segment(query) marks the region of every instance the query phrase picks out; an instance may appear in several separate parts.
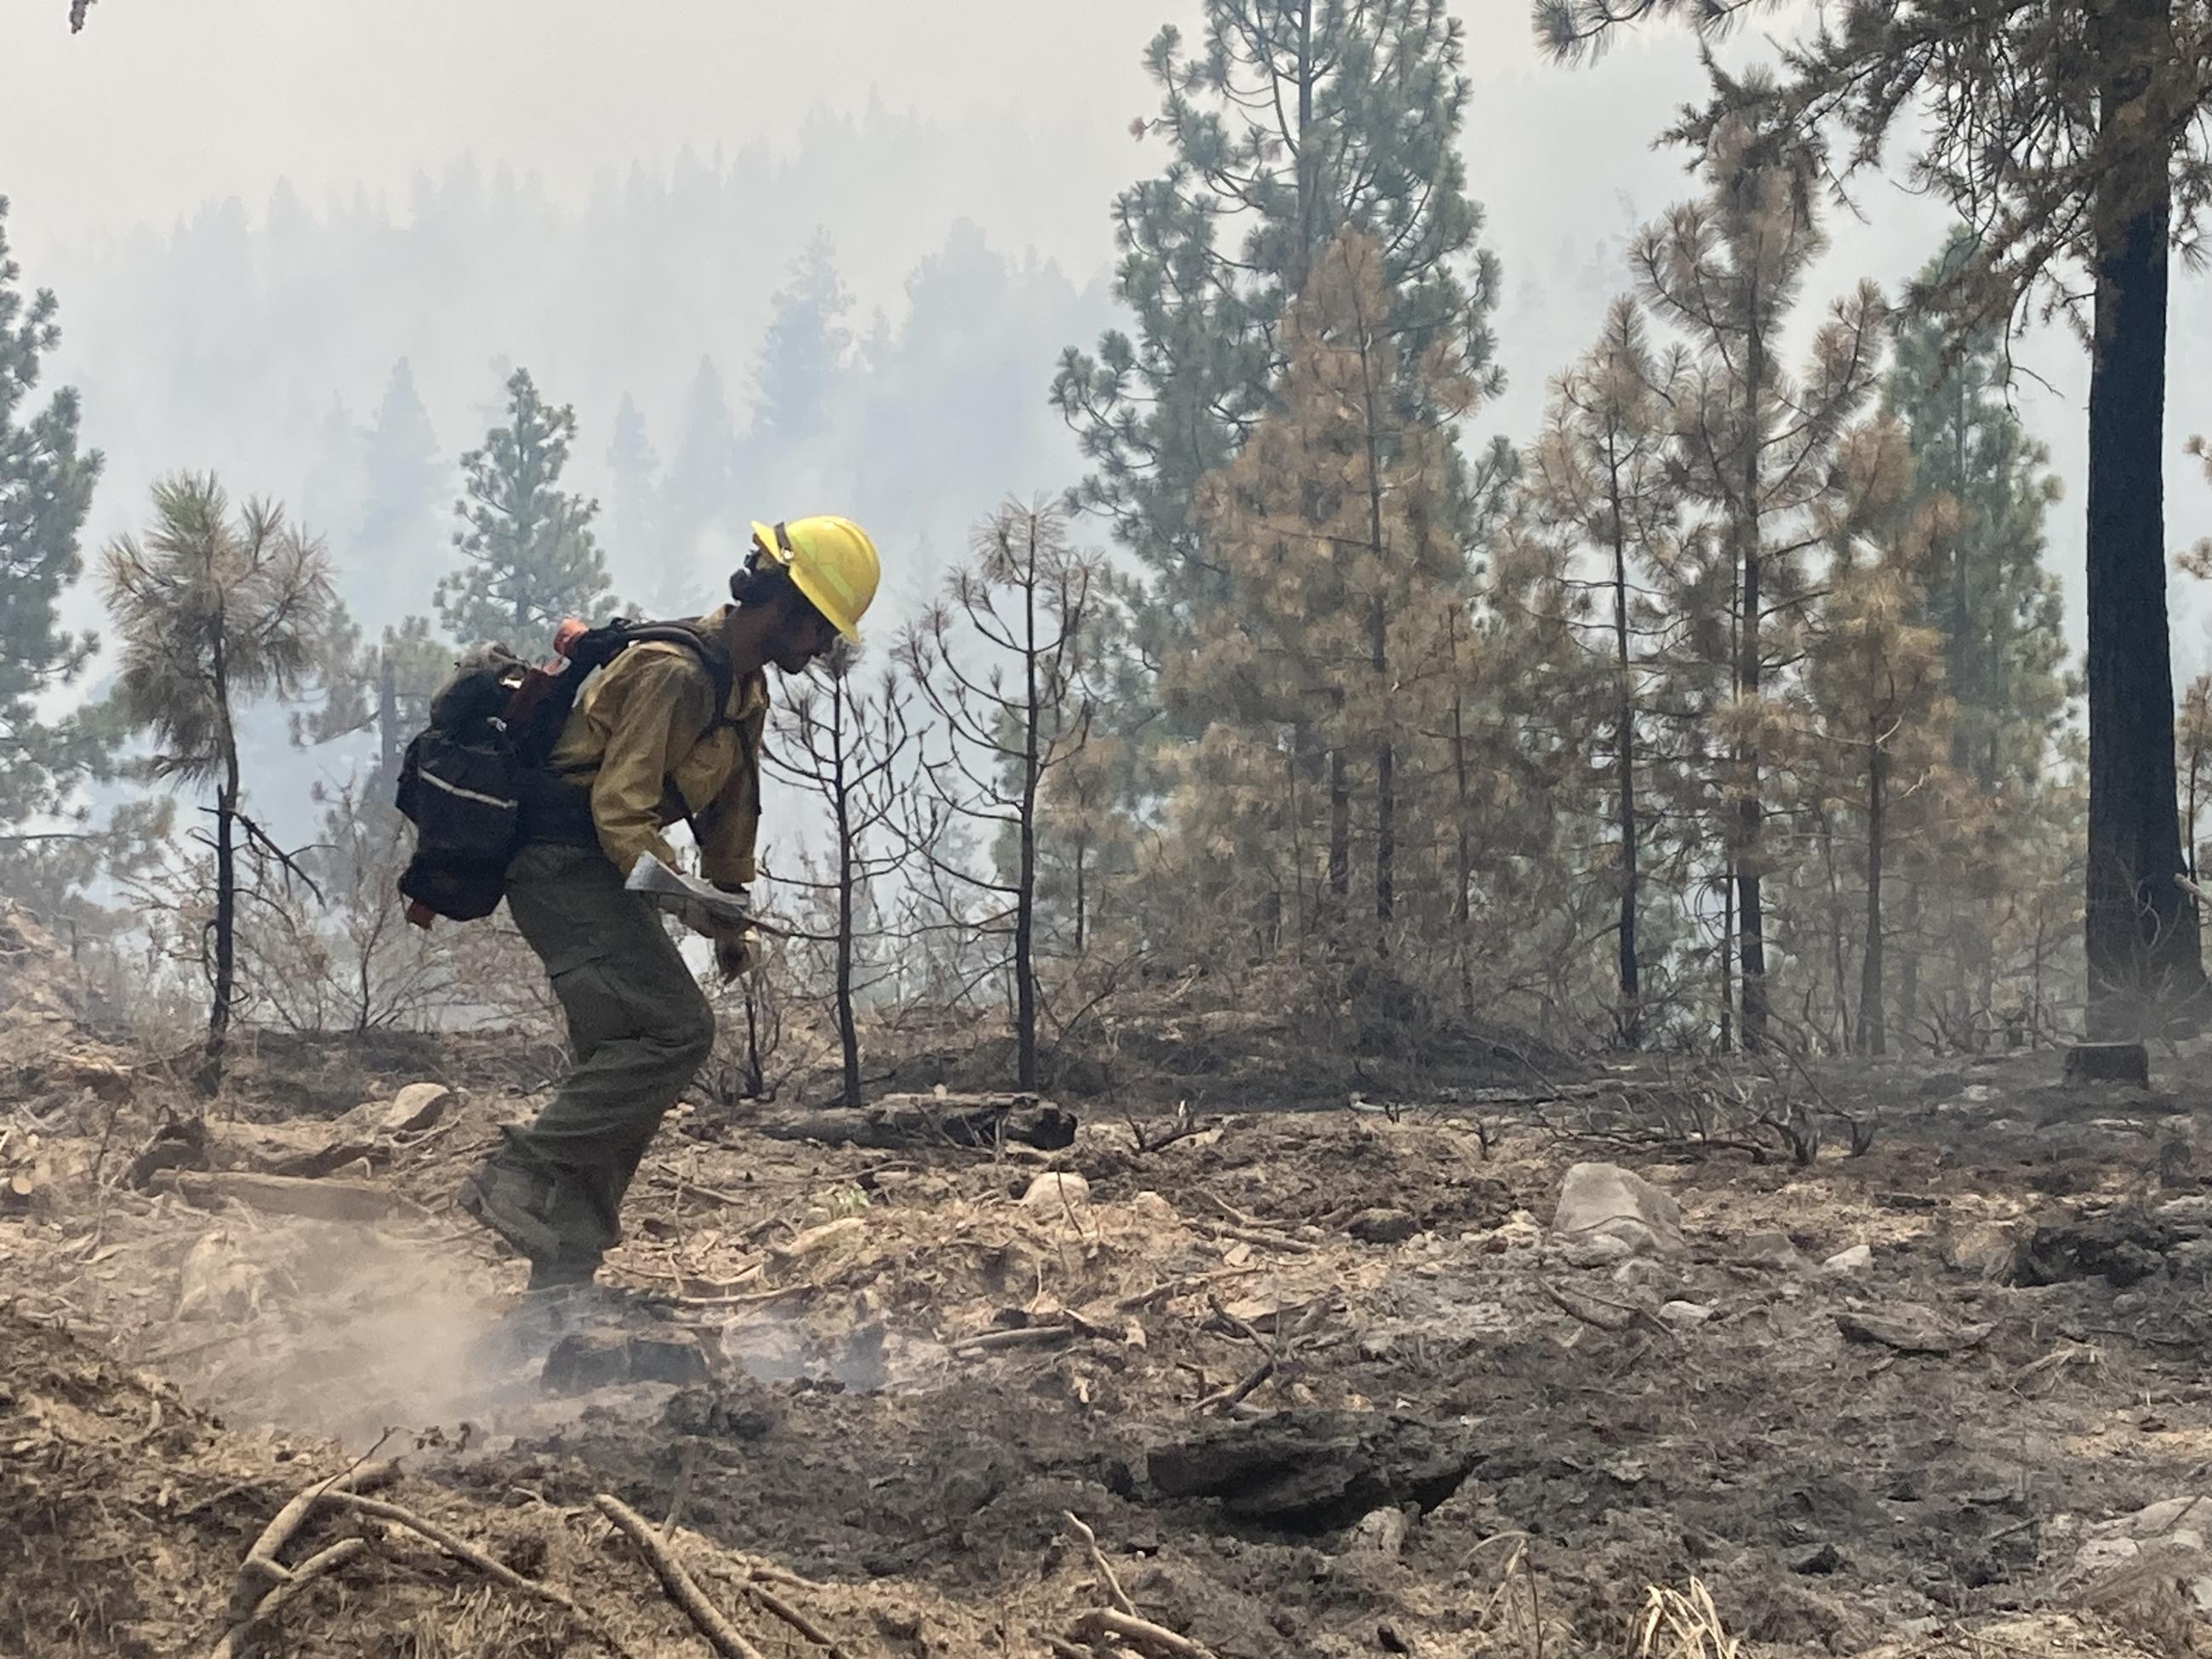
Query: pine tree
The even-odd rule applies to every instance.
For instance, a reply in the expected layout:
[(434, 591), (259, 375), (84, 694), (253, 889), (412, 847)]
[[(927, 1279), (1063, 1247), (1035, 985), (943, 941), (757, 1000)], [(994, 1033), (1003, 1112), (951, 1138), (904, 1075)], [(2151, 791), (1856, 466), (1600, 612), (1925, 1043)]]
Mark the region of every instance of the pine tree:
[(599, 504), (558, 489), (578, 425), (573, 408), (545, 404), (527, 371), (517, 370), (507, 381), (507, 423), (490, 430), (484, 446), (460, 458), (468, 495), (454, 507), (461, 526), (453, 538), (465, 565), (438, 583), (437, 610), (447, 629), (464, 641), (500, 639), (526, 650), (569, 615), (595, 619), (610, 604), (607, 571), (591, 529)]
[(1842, 542), (1878, 503), (1855, 497), (1829, 465), (1849, 424), (1877, 390), (1886, 315), (1880, 295), (1868, 283), (1837, 304), (1814, 337), (1805, 375), (1791, 374), (1782, 359), (1782, 336), (1811, 265), (1826, 246), (1816, 205), (1820, 154), (1784, 125), (1774, 106), (1752, 105), (1717, 128), (1698, 168), (1708, 194), (1674, 210), (1640, 240), (1634, 256), (1649, 304), (1689, 343), (1689, 366), (1675, 404), (1676, 451), (1685, 497), (1711, 514), (1729, 568), (1729, 840), (1741, 974), (1741, 1036), (1747, 1048), (1764, 1044), (1770, 1005), (1762, 884), (1769, 867), (1763, 785), (1768, 745), (1778, 738), (1769, 673), (1794, 653), (1808, 593), (1806, 563), (1817, 548)]
[[(2089, 791), (2085, 925), (2091, 1035), (2128, 1037), (2155, 1027), (2177, 1007), (2201, 1018), (2205, 985), (2197, 901), (2173, 879), (2184, 866), (2175, 799), (2172, 679), (2166, 599), (2164, 483), (2167, 340), (2172, 249), (2194, 244), (2211, 202), (2212, 38), (2198, 6), (2173, 0), (2022, 0), (1992, 8), (1983, 0), (1893, 0), (1848, 9), (1841, 27), (1823, 25), (1784, 54), (1784, 101), (1806, 120), (1838, 125), (1850, 137), (1854, 166), (1876, 166), (1897, 124), (1933, 109), (1913, 169), (1968, 220), (1972, 252), (1922, 296), (1966, 334), (2017, 317), (2039, 294), (2075, 316), (2091, 348), (2087, 501)], [(1744, 8), (1699, 0), (1534, 0), (1538, 33), (1560, 57), (1583, 56), (1641, 17), (1682, 15), (1707, 33), (1724, 30)], [(1741, 106), (1744, 89), (1720, 78), (1711, 106), (1690, 113), (1673, 135), (1698, 143)]]
[(307, 521), (345, 525), (358, 524), (363, 510), (364, 434), (343, 398), (334, 394), (317, 430), (313, 455), (300, 495), (299, 510)]
[(144, 543), (126, 535), (109, 545), (102, 557), (103, 586), (123, 647), (113, 702), (124, 720), (155, 738), (152, 774), (182, 784), (214, 783), (215, 908), (209, 934), (211, 1005), (200, 1084), (210, 1093), (219, 1084), (235, 999), (240, 831), (255, 846), (273, 851), (273, 844), (244, 813), (239, 720), (246, 706), (264, 696), (287, 702), (302, 695), (319, 659), (334, 605), (329, 561), (322, 545), (287, 523), (282, 507), (256, 499), (234, 519), (229, 499), (212, 476), (178, 475), (155, 486), (153, 525)]
[(821, 431), (834, 384), (851, 348), (851, 334), (842, 321), (852, 302), (836, 269), (834, 246), (826, 230), (817, 230), (792, 266), (787, 285), (772, 298), (773, 311), (756, 373), (757, 396), (752, 429), (755, 442), (787, 452), (814, 438)]
[(667, 561), (660, 536), (660, 461), (647, 434), (645, 420), (629, 393), (624, 393), (605, 459), (612, 477), (612, 556), (615, 567), (655, 592), (665, 582)]
[[(1282, 330), (1286, 361), (1277, 411), (1259, 422), (1236, 459), (1200, 488), (1197, 519), (1224, 578), (1223, 602), (1163, 676), (1170, 713), (1194, 709), (1245, 728), (1242, 742), (1225, 740), (1200, 760), (1247, 769), (1279, 803), (1282, 826), (1321, 859), (1318, 910), (1341, 924), (1350, 915), (1356, 793), (1371, 859), (1370, 911), (1385, 948), (1397, 914), (1403, 764), (1450, 679), (1446, 641), (1467, 601), (1468, 564), (1455, 530), (1453, 422), (1476, 395), (1446, 339), (1431, 339), (1410, 371), (1403, 361), (1419, 338), (1400, 321), (1405, 295), (1391, 291), (1379, 245), (1346, 231), (1321, 255)], [(1268, 932), (1293, 910), (1308, 925), (1308, 871), (1279, 848), (1267, 863), (1290, 881), (1266, 893)], [(1310, 836), (1305, 816), (1315, 804), (1325, 815)], [(1262, 754), (1279, 746), (1283, 757), (1272, 766)]]
[(720, 553), (726, 566), (736, 563), (735, 550), (744, 544), (738, 525), (735, 469), (738, 458), (738, 441), (722, 379), (712, 359), (702, 356), (685, 396), (678, 446), (661, 492), (661, 543), (666, 564), (656, 574), (654, 601), (665, 610), (693, 591), (697, 571)]
[(40, 406), (34, 405), (44, 358), (58, 346), (58, 301), (44, 289), (26, 297), (17, 285), (21, 268), (10, 256), (6, 234), (7, 198), (0, 196), (0, 831), (58, 806), (100, 750), (91, 729), (82, 723), (43, 719), (40, 704), (49, 693), (74, 681), (94, 653), (97, 641), (59, 629), (58, 602), (82, 569), (78, 542), (103, 462), (99, 452), (79, 450), (79, 403), (75, 391), (62, 387)]
[[(1134, 314), (1134, 331), (1106, 333), (1093, 356), (1071, 348), (1064, 356), (1051, 394), (1096, 469), (1071, 495), (1072, 506), (1104, 516), (1151, 580), (1139, 598), (1138, 649), (1158, 659), (1187, 639), (1194, 620), (1221, 602), (1231, 580), (1208, 549), (1194, 507), (1199, 481), (1228, 464), (1270, 406), (1288, 356), (1283, 319), (1323, 252), (1345, 231), (1369, 236), (1383, 252), (1382, 287), (1399, 297), (1407, 366), (1438, 344), (1451, 353), (1463, 383), (1486, 393), (1500, 384), (1491, 361), (1495, 263), (1480, 246), (1482, 213), (1468, 195), (1456, 140), (1470, 88), (1463, 70), (1463, 28), (1443, 0), (1204, 0), (1201, 42), (1188, 52), (1178, 29), (1163, 27), (1147, 52), (1146, 68), (1161, 91), (1161, 114), (1136, 131), (1166, 138), (1173, 151), (1163, 173), (1122, 193), (1115, 208), (1121, 258), (1115, 291)], [(1468, 489), (1454, 477), (1443, 514), (1455, 531), (1464, 529)]]
[[(1820, 730), (1804, 793), (1854, 819), (1863, 842), (1858, 1004), (1855, 1020), (1844, 1017), (1848, 987), (1838, 959), (1833, 991), (1839, 1032), (1859, 1054), (1883, 1055), (1888, 1039), (1885, 882), (1898, 830), (1899, 804), (1919, 796), (1948, 748), (1940, 635), (1919, 621), (1925, 610), (1923, 586), (1941, 509), (1927, 507), (1891, 525), (1872, 547), (1849, 541), (1832, 550), (1808, 644), (1807, 696)], [(1838, 465), (1860, 474), (1855, 488), (1902, 499), (1911, 465), (1906, 435), (1894, 421), (1882, 421), (1857, 432)], [(1843, 938), (1844, 917), (1832, 916), (1833, 938)], [(1821, 811), (1823, 831), (1833, 827), (1830, 811)]]
[[(1951, 503), (1929, 582), (1928, 620), (1942, 635), (1946, 683), (1957, 707), (1952, 763), (1990, 792), (2003, 780), (2039, 778), (2069, 696), (2059, 582), (2044, 566), (2045, 510), (2061, 493), (2045, 447), (2030, 439), (2008, 400), (2005, 343), (2001, 329), (1989, 325), (1958, 338), (1938, 316), (1915, 307), (1901, 316), (1884, 404), (1909, 429), (1918, 501)], [(1918, 279), (1923, 288), (1936, 288), (1972, 252), (1963, 232)]]
[[(361, 515), (353, 550), (362, 568), (378, 572), (380, 590), (402, 593), (418, 586), (426, 588), (446, 567), (445, 538), (439, 522), (450, 471), (416, 390), (410, 362), (403, 357), (394, 365), (376, 415), (363, 441)], [(410, 601), (403, 599), (396, 609), (404, 611)]]
[(1675, 532), (1676, 506), (1670, 464), (1673, 404), (1686, 367), (1680, 351), (1654, 352), (1641, 310), (1632, 299), (1615, 303), (1602, 336), (1589, 355), (1556, 382), (1550, 419), (1529, 463), (1528, 486), (1538, 520), (1597, 560), (1607, 614), (1604, 646), (1616, 684), (1611, 740), (1620, 892), (1617, 925), (1618, 1038), (1628, 1048), (1640, 1046), (1643, 1029), (1638, 934), (1644, 823), (1638, 796), (1638, 742), (1650, 635), (1658, 620), (1649, 596), (1654, 558), (1663, 558)]

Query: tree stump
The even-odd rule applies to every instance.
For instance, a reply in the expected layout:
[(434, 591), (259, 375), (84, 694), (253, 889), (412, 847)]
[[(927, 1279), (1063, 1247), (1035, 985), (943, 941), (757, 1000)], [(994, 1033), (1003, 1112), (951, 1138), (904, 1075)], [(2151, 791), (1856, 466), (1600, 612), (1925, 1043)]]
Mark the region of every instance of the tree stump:
[(2148, 1049), (2142, 1042), (2094, 1042), (2075, 1045), (2065, 1055), (2063, 1076), (2067, 1085), (2118, 1084), (2148, 1089), (2150, 1084)]

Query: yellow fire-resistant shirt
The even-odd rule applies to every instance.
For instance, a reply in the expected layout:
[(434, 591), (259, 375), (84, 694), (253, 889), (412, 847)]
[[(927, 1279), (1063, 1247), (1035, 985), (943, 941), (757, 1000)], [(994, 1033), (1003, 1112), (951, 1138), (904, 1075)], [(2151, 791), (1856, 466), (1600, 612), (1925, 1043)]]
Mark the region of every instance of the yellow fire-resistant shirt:
[[(714, 683), (696, 654), (681, 645), (647, 641), (629, 647), (582, 689), (550, 757), (550, 770), (574, 783), (588, 784), (592, 819), (602, 849), (624, 874), (647, 852), (672, 866), (675, 860), (660, 831), (690, 815), (700, 837), (702, 875), (720, 887), (748, 884), (756, 878), (755, 846), (760, 811), (759, 754), (769, 708), (765, 673), (757, 672), (732, 686), (724, 722), (714, 721)], [(732, 607), (724, 606), (697, 621), (711, 651), (722, 654), (723, 624)]]

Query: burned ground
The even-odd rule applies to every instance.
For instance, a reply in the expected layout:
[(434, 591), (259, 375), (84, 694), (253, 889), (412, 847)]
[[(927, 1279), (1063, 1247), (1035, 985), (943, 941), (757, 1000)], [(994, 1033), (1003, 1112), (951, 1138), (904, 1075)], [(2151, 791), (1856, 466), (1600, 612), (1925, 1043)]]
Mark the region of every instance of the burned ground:
[[(1218, 1656), (1716, 1652), (1721, 1628), (1749, 1655), (2197, 1651), (2212, 1533), (2182, 1501), (2212, 1489), (2210, 1093), (2064, 1091), (2047, 1054), (1932, 1075), (1904, 1068), (1803, 1080), (1784, 1109), (1732, 1079), (1639, 1070), (1376, 1109), (1162, 1116), (1090, 1101), (1071, 1148), (858, 1150), (765, 1139), (739, 1117), (687, 1109), (653, 1149), (611, 1277), (636, 1293), (605, 1338), (544, 1374), (543, 1346), (488, 1351), (520, 1278), (450, 1212), (451, 1188), (514, 1101), (464, 1087), (431, 1127), (389, 1132), (385, 1104), (287, 1122), (267, 1099), (210, 1121), (201, 1186), (118, 1176), (167, 1101), (157, 1082), (21, 1090), (0, 1157), (16, 1173), (0, 1246), (14, 1299), (0, 1370), (0, 1518), (13, 1537), (0, 1650), (30, 1654), (210, 1652), (251, 1538), (292, 1492), (361, 1456), (404, 1455), (399, 1500), (575, 1597), (638, 1653), (706, 1650), (595, 1503), (605, 1493), (672, 1530), (695, 1574), (764, 1653), (821, 1651), (752, 1597), (760, 1570), (848, 1654), (1114, 1652), (1091, 1614), (1115, 1597), (1069, 1516), (1088, 1525), (1141, 1617)], [(521, 1653), (585, 1651), (566, 1614), (357, 1514), (321, 1519), (302, 1551), (352, 1532), (370, 1547), (277, 1617), (277, 1652)], [(1600, 1248), (1549, 1231), (1565, 1169), (1596, 1158), (1626, 1166), (1680, 1200), (1680, 1249)], [(344, 1159), (305, 1183), (385, 1194), (373, 1220), (275, 1213), (223, 1173), (315, 1166), (316, 1145)]]

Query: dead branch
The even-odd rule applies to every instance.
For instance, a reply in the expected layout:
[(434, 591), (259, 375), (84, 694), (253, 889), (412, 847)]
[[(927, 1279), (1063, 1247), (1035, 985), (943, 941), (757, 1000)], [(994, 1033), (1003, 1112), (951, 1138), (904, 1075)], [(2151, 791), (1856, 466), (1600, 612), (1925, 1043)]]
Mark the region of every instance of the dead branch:
[(292, 1581), (295, 1571), (285, 1567), (276, 1558), (305, 1523), (316, 1504), (332, 1492), (355, 1492), (375, 1490), (392, 1483), (398, 1473), (396, 1462), (362, 1463), (307, 1486), (284, 1504), (253, 1541), (234, 1578), (229, 1606), (234, 1621), (252, 1620), (267, 1593)]
[(1093, 1529), (1071, 1511), (1063, 1511), (1065, 1517), (1084, 1542), (1093, 1565), (1118, 1608), (1124, 1613), (1134, 1616), (1136, 1609), (1110, 1565), (1104, 1557)]
[(1224, 1413), (1233, 1409), (1275, 1374), (1279, 1362), (1272, 1352), (1236, 1383), (1206, 1396), (1199, 1401), (1194, 1409), (1201, 1413), (1217, 1408)]
[(1210, 1126), (1190, 1115), (1188, 1100), (1180, 1102), (1166, 1128), (1150, 1133), (1133, 1112), (1126, 1115), (1126, 1121), (1130, 1130), (1136, 1152), (1140, 1155), (1155, 1153), (1180, 1141), (1197, 1136)]
[(365, 1540), (358, 1538), (342, 1540), (287, 1571), (287, 1577), (262, 1596), (249, 1613), (234, 1623), (213, 1650), (210, 1659), (240, 1659), (248, 1650), (252, 1632), (318, 1579), (355, 1559), (368, 1548)]
[(767, 1588), (757, 1573), (749, 1573), (742, 1582), (743, 1591), (763, 1610), (784, 1622), (805, 1639), (825, 1650), (830, 1659), (851, 1659), (846, 1650), (808, 1616)]
[(1572, 1299), (1540, 1276), (1534, 1281), (1540, 1291), (1559, 1309), (1583, 1322), (1613, 1334), (1640, 1324), (1666, 1334), (1669, 1340), (1680, 1344), (1680, 1335), (1644, 1309), (1579, 1293)]
[(1071, 1322), (990, 1331), (963, 1338), (947, 1345), (949, 1352), (960, 1358), (1008, 1348), (1042, 1346), (1072, 1340), (1078, 1336), (1103, 1334), (1089, 1328)]
[(1115, 1305), (1119, 1312), (1136, 1312), (1179, 1296), (1194, 1291), (1216, 1280), (1243, 1276), (1244, 1269), (1224, 1268), (1203, 1273), (1164, 1281), (1148, 1291), (1121, 1297)]
[(599, 1494), (594, 1500), (599, 1510), (628, 1535), (653, 1568), (669, 1596), (686, 1614), (708, 1643), (724, 1659), (765, 1659), (763, 1656), (713, 1605), (669, 1549), (654, 1536), (649, 1524), (633, 1510), (610, 1494)]
[(1240, 1227), (1256, 1230), (1269, 1230), (1270, 1224), (1243, 1211), (1206, 1188), (1193, 1188), (1191, 1195), (1216, 1211), (1221, 1218)]
[(1166, 1659), (1215, 1659), (1210, 1649), (1164, 1627), (1133, 1615), (1113, 1610), (1100, 1609), (1086, 1613), (1079, 1619), (1074, 1628), (1078, 1636), (1107, 1636)]
[(628, 1651), (615, 1636), (560, 1588), (519, 1574), (478, 1547), (398, 1504), (343, 1491), (328, 1494), (327, 1501), (350, 1510), (370, 1516), (411, 1530), (447, 1554), (475, 1568), (506, 1588), (562, 1608), (580, 1625), (618, 1654)]
[(1292, 1254), (1315, 1254), (1319, 1247), (1310, 1242), (1296, 1238), (1287, 1234), (1255, 1226), (1243, 1226), (1207, 1218), (1196, 1218), (1194, 1224), (1212, 1236), (1248, 1243), (1256, 1246)]

